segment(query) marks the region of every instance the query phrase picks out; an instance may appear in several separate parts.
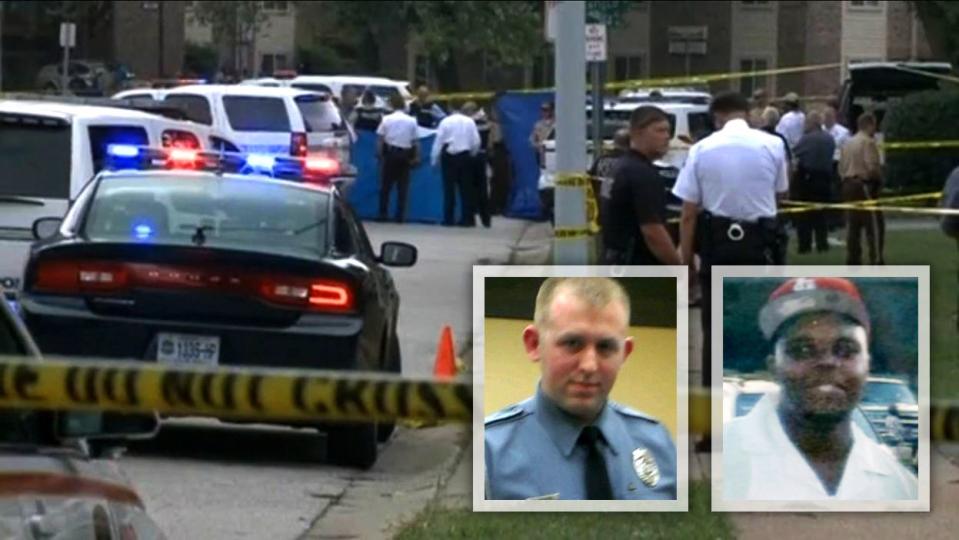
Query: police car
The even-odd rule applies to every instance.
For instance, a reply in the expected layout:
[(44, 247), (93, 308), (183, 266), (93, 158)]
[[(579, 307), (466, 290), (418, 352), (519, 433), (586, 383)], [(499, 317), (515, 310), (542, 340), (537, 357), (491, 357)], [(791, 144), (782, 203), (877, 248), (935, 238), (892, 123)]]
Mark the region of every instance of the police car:
[(69, 203), (95, 174), (104, 168), (107, 146), (114, 143), (200, 149), (210, 149), (219, 144), (231, 144), (209, 127), (190, 122), (173, 120), (154, 114), (120, 108), (41, 101), (19, 100), (0, 100), (0, 146), (3, 150), (0, 154), (0, 286), (8, 298), (13, 297), (20, 286), (22, 272), (31, 239), (30, 227), (37, 218), (45, 216), (63, 216)]
[[(40, 219), (34, 225), (35, 244), (26, 268), (20, 307), (22, 316), (45, 354), (140, 360), (173, 366), (236, 366), (402, 372), (398, 333), (399, 295), (387, 266), (408, 267), (416, 263), (417, 249), (408, 243), (386, 242), (376, 254), (359, 219), (325, 174), (323, 161), (269, 156), (154, 149), (117, 144), (109, 149), (112, 170), (97, 175), (82, 191), (64, 219)], [(364, 468), (376, 461), (377, 442), (387, 440), (394, 425), (365, 423), (319, 426), (329, 432), (328, 455), (335, 463)]]
[[(154, 416), (131, 422), (128, 417), (107, 413), (54, 412), (24, 409), (0, 409), (0, 537), (38, 540), (56, 538), (131, 538), (159, 540), (166, 537), (146, 512), (144, 502), (120, 471), (115, 460), (97, 458), (109, 453), (108, 445), (93, 442), (97, 438), (121, 439), (153, 436), (158, 425)], [(41, 362), (39, 351), (24, 327), (5, 304), (0, 301), (0, 357), (20, 357)]]

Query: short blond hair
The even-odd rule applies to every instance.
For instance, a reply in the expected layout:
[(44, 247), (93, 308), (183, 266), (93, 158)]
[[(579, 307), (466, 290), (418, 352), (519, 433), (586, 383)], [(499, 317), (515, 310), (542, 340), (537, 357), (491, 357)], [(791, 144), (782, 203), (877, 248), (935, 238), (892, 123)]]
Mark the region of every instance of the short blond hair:
[(603, 308), (615, 301), (619, 302), (625, 310), (626, 320), (628, 327), (630, 314), (630, 301), (628, 295), (622, 285), (617, 281), (611, 278), (567, 278), (549, 278), (544, 281), (537, 294), (534, 316), (534, 323), (537, 328), (543, 329), (549, 323), (549, 313), (553, 302), (559, 291), (568, 291), (576, 297), (594, 308)]

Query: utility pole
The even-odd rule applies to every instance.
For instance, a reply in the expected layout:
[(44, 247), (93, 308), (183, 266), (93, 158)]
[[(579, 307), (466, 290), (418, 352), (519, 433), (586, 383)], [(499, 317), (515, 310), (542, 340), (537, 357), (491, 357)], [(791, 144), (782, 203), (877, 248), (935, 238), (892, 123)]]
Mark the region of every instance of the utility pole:
[(586, 169), (586, 125), (584, 109), (586, 103), (585, 20), (585, 1), (561, 1), (557, 7), (557, 37), (555, 46), (556, 114), (556, 162), (557, 184), (555, 190), (555, 224), (559, 232), (570, 231), (565, 237), (558, 233), (554, 241), (554, 264), (572, 265), (588, 263), (588, 243), (586, 213), (586, 192), (583, 186), (570, 187), (561, 185), (560, 173), (583, 173)]
[(4, 1), (0, 1), (0, 92), (2, 92), (3, 86), (3, 50), (2, 45), (3, 29)]

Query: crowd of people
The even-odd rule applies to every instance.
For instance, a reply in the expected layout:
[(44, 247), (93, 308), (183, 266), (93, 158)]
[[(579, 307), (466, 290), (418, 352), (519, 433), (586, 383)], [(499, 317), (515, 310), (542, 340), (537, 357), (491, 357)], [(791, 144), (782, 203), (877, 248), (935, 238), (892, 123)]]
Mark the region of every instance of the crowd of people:
[[(343, 113), (355, 130), (375, 133), (377, 137), (377, 155), (380, 165), (381, 179), (378, 218), (383, 221), (389, 220), (388, 211), (390, 199), (395, 188), (397, 198), (396, 211), (392, 218), (398, 224), (406, 221), (411, 171), (420, 165), (426, 156), (430, 166), (441, 169), (444, 205), (443, 225), (476, 227), (478, 217), (484, 227), (490, 228), (492, 216), (504, 212), (508, 195), (510, 174), (506, 147), (494, 109), (489, 115), (472, 100), (448, 112), (434, 100), (427, 85), (417, 87), (416, 97), (408, 106), (400, 94), (391, 95), (384, 108), (370, 89), (358, 96), (347, 88), (339, 101)], [(423, 156), (420, 149), (419, 128), (436, 130), (431, 155)]]

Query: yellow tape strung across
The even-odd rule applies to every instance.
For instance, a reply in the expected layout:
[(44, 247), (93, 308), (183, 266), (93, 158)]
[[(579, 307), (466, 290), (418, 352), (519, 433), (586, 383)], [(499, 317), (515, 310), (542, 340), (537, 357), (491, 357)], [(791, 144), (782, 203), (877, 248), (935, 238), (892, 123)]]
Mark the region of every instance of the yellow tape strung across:
[(959, 148), (959, 140), (947, 140), (943, 141), (894, 141), (884, 142), (879, 145), (883, 150), (904, 150), (927, 149), (952, 148)]
[[(862, 206), (870, 206), (877, 205), (881, 203), (900, 202), (907, 202), (941, 198), (942, 191), (926, 193), (900, 196), (883, 197), (876, 199), (863, 200), (847, 204), (854, 204)], [(781, 204), (800, 206), (817, 206), (825, 203), (806, 201), (783, 200)]]
[(0, 407), (17, 407), (62, 410), (105, 410), (123, 412), (156, 412), (177, 415), (322, 421), (385, 421), (401, 419), (449, 422), (469, 422), (472, 416), (472, 390), (468, 381), (458, 380), (443, 381), (403, 378), (397, 375), (363, 372), (251, 369), (224, 367), (214, 369), (186, 368), (171, 369), (151, 363), (92, 361), (33, 360), (0, 357)]
[(591, 234), (591, 229), (588, 227), (574, 228), (576, 227), (570, 227), (566, 228), (554, 228), (554, 238), (558, 240), (569, 240), (587, 237)]

